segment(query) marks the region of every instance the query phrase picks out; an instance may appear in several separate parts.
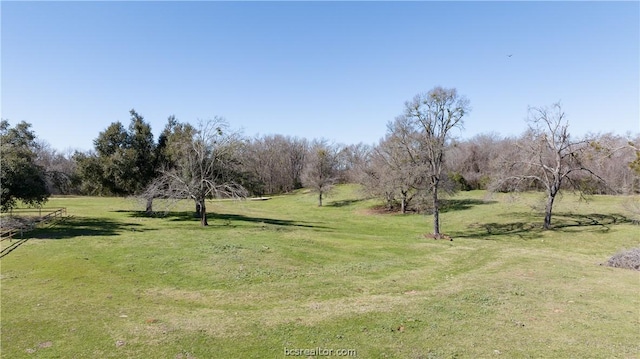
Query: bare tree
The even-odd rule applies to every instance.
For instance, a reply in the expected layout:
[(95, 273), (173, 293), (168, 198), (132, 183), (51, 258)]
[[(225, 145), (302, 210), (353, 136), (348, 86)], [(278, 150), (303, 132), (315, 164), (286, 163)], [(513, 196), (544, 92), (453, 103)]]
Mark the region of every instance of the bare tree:
[(637, 145), (638, 142), (640, 142), (640, 138), (635, 141), (636, 142), (630, 141), (628, 141), (628, 146), (635, 151), (635, 158), (634, 160), (629, 162), (629, 168), (633, 170), (636, 174), (640, 175), (640, 145)]
[(585, 155), (588, 151), (593, 140), (588, 138), (575, 141), (571, 139), (568, 121), (560, 103), (556, 103), (549, 107), (537, 107), (529, 108), (528, 120), (530, 129), (517, 142), (518, 149), (517, 154), (518, 158), (511, 158), (505, 160), (511, 173), (500, 180), (504, 183), (508, 182), (513, 189), (537, 185), (542, 186), (546, 194), (544, 229), (550, 229), (554, 202), (558, 193), (566, 186), (580, 191), (581, 187), (576, 175), (581, 173), (589, 175), (596, 179), (602, 180), (602, 178), (585, 166)]
[(384, 197), (387, 203), (387, 209), (393, 209), (399, 201), (401, 213), (406, 213), (413, 198), (418, 195), (420, 189), (424, 189), (425, 177), (426, 172), (418, 153), (420, 149), (419, 142), (420, 135), (405, 116), (398, 116), (394, 121), (387, 124), (387, 134), (373, 150), (371, 154), (368, 187), (375, 195)]
[(445, 161), (445, 150), (451, 139), (453, 128), (462, 128), (464, 116), (470, 111), (468, 98), (458, 95), (456, 88), (449, 89), (436, 87), (428, 92), (416, 95), (413, 100), (405, 102), (405, 110), (403, 115), (412, 131), (412, 136), (416, 136), (415, 140), (417, 144), (416, 161), (425, 172), (425, 176), (432, 196), (433, 222), (433, 234), (435, 238), (440, 238), (439, 199), (439, 187), (447, 175), (444, 171)]
[(257, 137), (247, 142), (243, 149), (242, 154), (245, 171), (252, 179), (251, 184), (248, 188), (254, 193), (259, 195), (266, 194), (272, 194), (288, 192), (301, 187), (301, 175), (304, 164), (304, 159), (307, 149), (307, 140), (276, 135), (267, 135), (261, 137)]
[(464, 141), (457, 142), (448, 148), (446, 155), (447, 166), (451, 173), (452, 180), (455, 181), (460, 189), (465, 190), (486, 189), (493, 175), (492, 161), (497, 157), (500, 152), (500, 147), (505, 140), (500, 138), (496, 133), (489, 133), (487, 134), (480, 134)]
[(72, 158), (73, 154), (73, 150), (69, 149), (65, 152), (61, 152), (51, 147), (49, 143), (43, 140), (37, 140), (36, 152), (37, 158), (36, 163), (45, 169), (45, 176), (47, 191), (52, 194), (69, 194), (78, 192), (74, 185), (74, 173), (76, 170), (76, 163)]
[(630, 194), (637, 193), (640, 189), (640, 149), (634, 146), (637, 139), (607, 133), (593, 136), (593, 140), (590, 144), (589, 150), (583, 158), (586, 166), (598, 174), (606, 182), (604, 182), (587, 174), (582, 176), (581, 181), (585, 191), (600, 194)]
[(372, 146), (366, 144), (362, 143), (340, 146), (342, 147), (338, 155), (342, 164), (342, 170), (341, 179), (346, 183), (361, 183), (363, 175), (365, 175), (365, 171), (372, 152)]
[(387, 166), (387, 162), (378, 154), (378, 148), (377, 146), (370, 149), (359, 168), (358, 167), (357, 183), (361, 185), (362, 191), (368, 196), (382, 198), (385, 200), (387, 210), (393, 210), (396, 204), (396, 190), (394, 182), (388, 179), (389, 173)]
[(325, 140), (316, 141), (312, 143), (302, 175), (302, 182), (305, 187), (309, 188), (318, 194), (318, 206), (322, 206), (323, 197), (330, 191), (337, 180), (337, 152), (334, 147), (329, 145)]
[(195, 203), (197, 212), (202, 226), (208, 226), (206, 200), (210, 198), (244, 198), (248, 194), (240, 183), (239, 162), (237, 158), (237, 152), (241, 142), (239, 134), (229, 130), (228, 124), (221, 118), (217, 117), (212, 120), (200, 122), (198, 127), (180, 126), (182, 128), (191, 129), (191, 135), (186, 137), (183, 132), (174, 142), (169, 144), (172, 161), (172, 167), (161, 170), (161, 175), (153, 181), (142, 196), (146, 198), (192, 199)]

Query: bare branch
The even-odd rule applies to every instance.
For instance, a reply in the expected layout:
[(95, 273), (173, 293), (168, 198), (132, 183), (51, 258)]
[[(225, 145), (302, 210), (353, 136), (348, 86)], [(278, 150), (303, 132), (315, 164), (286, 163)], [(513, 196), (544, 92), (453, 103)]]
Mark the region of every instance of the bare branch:
[(505, 162), (510, 164), (508, 172), (503, 174), (498, 183), (502, 185), (509, 183), (520, 185), (526, 184), (527, 180), (534, 181), (545, 188), (547, 196), (544, 227), (549, 230), (551, 223), (551, 219), (553, 204), (556, 196), (565, 186), (582, 192), (582, 188), (576, 174), (583, 173), (599, 181), (605, 182), (603, 178), (584, 165), (583, 158), (593, 140), (586, 138), (581, 140), (573, 141), (568, 130), (569, 125), (560, 103), (556, 103), (549, 107), (529, 108), (529, 129), (522, 137), (518, 145), (521, 150), (513, 154), (517, 158), (504, 158)]
[(245, 198), (248, 194), (244, 187), (237, 180), (239, 176), (239, 162), (236, 157), (240, 141), (240, 135), (230, 130), (226, 122), (221, 118), (217, 118), (207, 121), (200, 121), (197, 128), (187, 132), (188, 136), (174, 136), (174, 141), (169, 144), (171, 151), (175, 157), (172, 167), (162, 170), (161, 175), (150, 184), (143, 195), (147, 198), (160, 198), (176, 200), (191, 199), (196, 203), (196, 209), (200, 216), (202, 225), (207, 225), (206, 210), (206, 198)]

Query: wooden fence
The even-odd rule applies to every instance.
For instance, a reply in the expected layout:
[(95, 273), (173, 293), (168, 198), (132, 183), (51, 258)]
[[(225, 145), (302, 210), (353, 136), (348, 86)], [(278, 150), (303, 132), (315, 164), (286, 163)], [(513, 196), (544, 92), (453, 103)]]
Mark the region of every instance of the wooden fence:
[[(18, 228), (14, 228), (0, 229), (0, 241), (11, 240), (19, 233), (22, 239), (23, 233), (34, 229), (44, 224), (54, 221), (67, 215), (66, 207), (54, 209), (53, 208), (23, 209), (14, 210), (9, 213), (9, 218), (15, 217), (16, 214), (27, 214), (28, 217), (33, 217), (37, 218), (26, 226), (22, 226)], [(37, 216), (29, 216), (30, 213), (37, 213)], [(44, 211), (45, 215), (41, 215)]]

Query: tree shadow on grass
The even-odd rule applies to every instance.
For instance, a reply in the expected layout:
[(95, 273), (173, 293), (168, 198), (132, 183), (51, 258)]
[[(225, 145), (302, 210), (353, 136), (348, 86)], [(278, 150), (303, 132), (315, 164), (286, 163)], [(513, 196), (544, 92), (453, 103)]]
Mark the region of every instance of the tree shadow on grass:
[(32, 239), (63, 239), (84, 236), (112, 236), (120, 234), (123, 232), (140, 231), (140, 224), (124, 223), (119, 221), (106, 218), (84, 217), (77, 217), (66, 217), (56, 222), (51, 224), (47, 227), (35, 229), (32, 231), (25, 233), (25, 238)]
[(352, 199), (348, 200), (344, 200), (336, 201), (331, 202), (326, 205), (328, 207), (336, 207), (336, 208), (348, 206), (350, 205), (364, 201), (364, 199)]
[(497, 203), (497, 201), (488, 200), (470, 199), (439, 199), (440, 207), (440, 212), (444, 213), (452, 211), (457, 211), (469, 209), (475, 206), (481, 205), (492, 204)]
[[(273, 225), (322, 229), (329, 229), (327, 227), (305, 221), (296, 221), (270, 218), (256, 217), (252, 217), (236, 214), (228, 214), (208, 212), (207, 216), (210, 226), (229, 226), (234, 221)], [(115, 212), (123, 212), (132, 217), (163, 218), (173, 221), (183, 221), (198, 222), (199, 219), (194, 212), (187, 211), (183, 212), (169, 211), (171, 212), (160, 212), (148, 213), (144, 211), (131, 211), (119, 210)]]
[(633, 220), (619, 213), (609, 214), (600, 214), (596, 213), (586, 214), (579, 214), (563, 212), (553, 213), (552, 222), (553, 229), (569, 231), (574, 228), (588, 227), (596, 227), (603, 231), (608, 231), (613, 226), (621, 224), (628, 224), (633, 223)]
[(18, 248), (29, 240), (58, 240), (84, 236), (114, 236), (126, 231), (138, 231), (139, 224), (124, 223), (104, 218), (97, 218), (77, 217), (64, 217), (60, 218), (56, 221), (45, 224), (41, 228), (37, 228), (17, 234), (10, 240), (8, 245), (0, 251), (0, 258), (2, 258)]
[(277, 219), (270, 218), (254, 217), (248, 217), (243, 215), (231, 214), (208, 213), (208, 218), (214, 220), (235, 221), (239, 221), (255, 223), (262, 223), (271, 225), (284, 226), (302, 227), (307, 228), (328, 229), (328, 227), (315, 224), (311, 222), (303, 221), (297, 221)]
[[(498, 203), (497, 201), (491, 200), (467, 199), (439, 199), (439, 212), (443, 213), (455, 211), (459, 211), (473, 208), (474, 206), (483, 205), (488, 205)], [(388, 209), (386, 205), (381, 204), (370, 208), (373, 211), (380, 214), (393, 214), (402, 213), (396, 208), (392, 209)], [(430, 214), (433, 213), (433, 208), (430, 202), (425, 202), (426, 207), (424, 213)], [(422, 212), (410, 207), (406, 213), (417, 213)], [(347, 205), (345, 204), (339, 204), (335, 207)]]
[(451, 232), (450, 237), (492, 240), (499, 239), (500, 236), (514, 235), (522, 239), (532, 239), (539, 236), (542, 231), (542, 226), (537, 223), (522, 221), (515, 221), (517, 222), (499, 223), (494, 222), (488, 223), (475, 223), (469, 224), (465, 230), (461, 231)]
[[(501, 223), (492, 222), (488, 223), (470, 223), (464, 231), (452, 232), (452, 236), (461, 238), (492, 239), (497, 239), (501, 236), (516, 236), (523, 240), (534, 239), (538, 237), (545, 231), (542, 225), (542, 220), (545, 215), (541, 213), (521, 212), (517, 212), (510, 215), (511, 217), (522, 218), (526, 218), (523, 220)], [(565, 212), (553, 213), (552, 220), (552, 227), (551, 231), (560, 232), (592, 231), (605, 232), (609, 231), (612, 227), (617, 225), (633, 223), (631, 219), (621, 214), (578, 214)]]
[(137, 218), (161, 218), (168, 219), (172, 221), (196, 221), (200, 219), (195, 215), (195, 212), (185, 211), (181, 212), (177, 211), (159, 211), (150, 213), (145, 211), (123, 210), (117, 210), (113, 212), (120, 213), (124, 213), (130, 217)]

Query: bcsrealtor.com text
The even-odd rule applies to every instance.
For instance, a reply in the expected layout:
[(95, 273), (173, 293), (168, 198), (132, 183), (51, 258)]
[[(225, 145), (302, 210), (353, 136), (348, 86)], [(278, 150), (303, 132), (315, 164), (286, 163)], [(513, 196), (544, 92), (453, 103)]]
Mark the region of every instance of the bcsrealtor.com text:
[(354, 349), (341, 349), (325, 348), (317, 347), (315, 348), (284, 348), (284, 356), (291, 356), (320, 357), (338, 356), (339, 357), (356, 357), (358, 352)]

